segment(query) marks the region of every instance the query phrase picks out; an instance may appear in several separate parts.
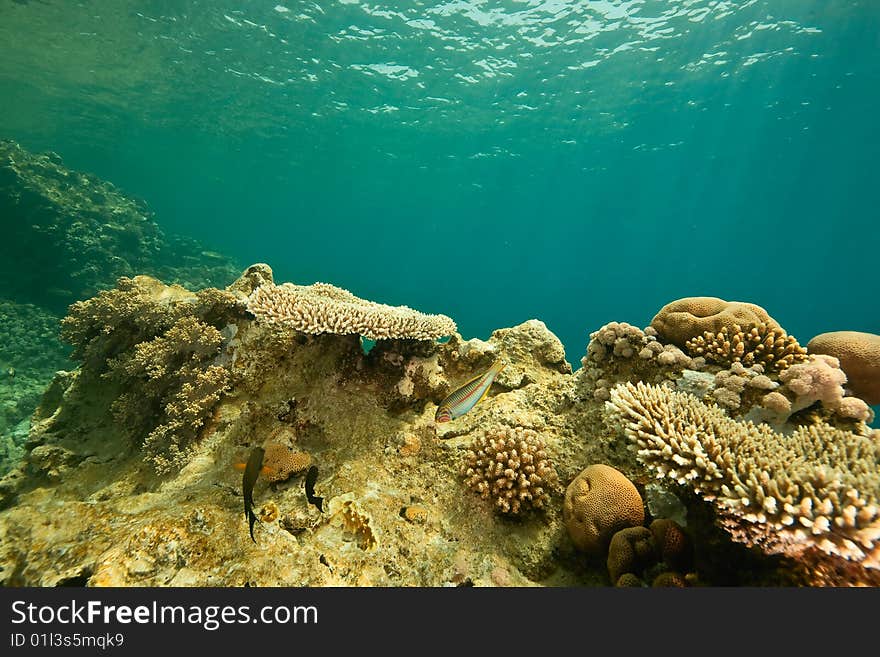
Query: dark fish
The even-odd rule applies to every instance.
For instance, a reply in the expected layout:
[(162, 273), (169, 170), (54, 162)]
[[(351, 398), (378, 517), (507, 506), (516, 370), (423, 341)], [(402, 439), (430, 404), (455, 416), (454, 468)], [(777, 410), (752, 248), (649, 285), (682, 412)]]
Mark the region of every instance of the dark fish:
[(314, 484), (316, 483), (318, 475), (318, 470), (317, 466), (313, 465), (308, 470), (305, 479), (305, 490), (307, 499), (309, 503), (314, 505), (322, 512), (323, 497), (314, 496)]
[(261, 447), (256, 447), (251, 453), (245, 468), (242, 481), (242, 489), (244, 501), (245, 515), (249, 523), (250, 535), (253, 541), (256, 543), (253, 533), (253, 529), (256, 519), (253, 509), (253, 489), (262, 468), (262, 463), (264, 455), (264, 449)]

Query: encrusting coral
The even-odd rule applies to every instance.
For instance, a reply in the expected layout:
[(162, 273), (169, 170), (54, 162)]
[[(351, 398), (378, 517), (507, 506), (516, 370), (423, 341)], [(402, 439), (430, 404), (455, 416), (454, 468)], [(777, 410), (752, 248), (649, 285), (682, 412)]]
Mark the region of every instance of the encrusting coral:
[(836, 331), (817, 335), (808, 342), (807, 349), (811, 354), (824, 354), (837, 358), (841, 368), (846, 374), (848, 386), (854, 395), (871, 405), (880, 404), (880, 335), (870, 333), (853, 331)]
[(274, 482), (283, 481), (308, 469), (312, 462), (312, 456), (306, 452), (296, 451), (281, 443), (271, 442), (264, 445), (263, 467), (267, 481)]
[(831, 556), (852, 560), (867, 568), (880, 568), (880, 444), (869, 437), (823, 425), (801, 426), (789, 434), (776, 433), (768, 425), (736, 422), (717, 407), (710, 406), (688, 394), (640, 382), (614, 387), (605, 410), (620, 424), (637, 449), (638, 458), (660, 477), (688, 486), (714, 504), (723, 525), (737, 541), (761, 547), (765, 552), (797, 556), (814, 549)]
[(783, 370), (793, 364), (805, 361), (807, 357), (807, 352), (794, 337), (789, 335), (780, 327), (761, 323), (755, 326), (741, 327), (738, 323), (731, 326), (724, 326), (717, 332), (708, 331), (687, 341), (686, 348), (691, 357), (703, 356), (707, 361), (727, 366), (739, 362), (747, 368), (755, 364), (761, 364), (766, 372), (777, 372)]
[(623, 528), (641, 525), (644, 521), (644, 508), (641, 496), (633, 483), (617, 469), (605, 464), (595, 464), (587, 467), (570, 483), (565, 492), (563, 508), (563, 518), (570, 537), (578, 549), (594, 554), (603, 554), (615, 533)]
[(288, 283), (280, 285), (260, 285), (248, 298), (248, 310), (261, 320), (281, 324), (300, 332), (311, 334), (329, 333), (342, 335), (357, 334), (372, 340), (408, 338), (420, 340), (431, 340), (450, 335), (456, 331), (455, 321), (444, 315), (427, 315), (404, 306), (396, 307), (363, 300), (343, 289), (326, 283), (318, 283), (308, 286), (301, 286)]
[(466, 486), (478, 493), (485, 499), (492, 499), (495, 507), (500, 513), (515, 516), (532, 509), (542, 509), (549, 503), (550, 491), (557, 481), (556, 471), (546, 451), (545, 441), (533, 429), (500, 427), (476, 438), (466, 453), (461, 470)]

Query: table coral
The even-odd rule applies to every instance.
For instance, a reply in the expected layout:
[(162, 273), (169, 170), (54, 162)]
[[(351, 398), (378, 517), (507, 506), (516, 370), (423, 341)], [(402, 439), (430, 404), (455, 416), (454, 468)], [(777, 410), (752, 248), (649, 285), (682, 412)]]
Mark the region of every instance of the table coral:
[(658, 476), (689, 486), (715, 506), (724, 527), (740, 542), (759, 546), (767, 552), (797, 556), (814, 547), (829, 556), (853, 560), (868, 568), (880, 568), (880, 444), (866, 436), (824, 425), (801, 426), (789, 434), (776, 433), (768, 425), (736, 422), (719, 408), (708, 405), (690, 395), (639, 382), (615, 387), (605, 407), (611, 418), (621, 423), (625, 433), (636, 447), (639, 458)]
[(311, 334), (357, 334), (372, 340), (403, 338), (430, 340), (453, 334), (456, 329), (455, 321), (444, 315), (427, 315), (404, 306), (396, 307), (363, 300), (341, 288), (325, 283), (316, 283), (309, 286), (287, 284), (279, 285), (261, 285), (248, 298), (248, 310), (261, 320), (284, 325), (301, 332)]
[(847, 384), (855, 396), (860, 398), (870, 405), (880, 404), (880, 335), (870, 333), (853, 331), (836, 331), (817, 335), (808, 342), (807, 347), (810, 354), (825, 354), (837, 358), (841, 367), (847, 376)]
[(501, 427), (475, 439), (466, 454), (461, 470), (467, 487), (477, 492), (483, 499), (492, 499), (495, 507), (500, 513), (515, 516), (532, 509), (542, 509), (547, 505), (551, 488), (557, 481), (556, 470), (546, 451), (545, 441), (533, 429)]
[(563, 507), (563, 518), (570, 537), (578, 549), (595, 554), (603, 554), (615, 533), (623, 528), (641, 525), (644, 521), (644, 508), (642, 499), (634, 484), (622, 473), (611, 466), (603, 464), (595, 464), (587, 467), (570, 483), (566, 490)]

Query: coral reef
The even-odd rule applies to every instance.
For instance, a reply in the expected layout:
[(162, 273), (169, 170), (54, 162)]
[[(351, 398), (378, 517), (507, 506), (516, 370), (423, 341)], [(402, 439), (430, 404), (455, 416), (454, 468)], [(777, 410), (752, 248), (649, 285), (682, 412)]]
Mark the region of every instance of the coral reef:
[(549, 502), (551, 489), (557, 482), (557, 473), (546, 451), (546, 445), (538, 433), (530, 429), (504, 427), (493, 430), (474, 440), (466, 454), (462, 469), (466, 486), (480, 494), (483, 499), (492, 499), (495, 507), (501, 514), (518, 515), (532, 509), (543, 509)]
[(641, 525), (644, 520), (644, 508), (641, 496), (631, 481), (617, 469), (605, 464), (595, 464), (587, 467), (570, 483), (566, 490), (563, 511), (564, 521), (571, 540), (578, 549), (593, 554), (604, 554), (614, 534), (621, 529)]
[(703, 356), (707, 361), (727, 366), (737, 362), (748, 368), (756, 364), (763, 366), (763, 371), (778, 372), (794, 364), (805, 361), (808, 353), (795, 339), (778, 326), (772, 326), (762, 323), (755, 326), (741, 327), (737, 324), (730, 326), (725, 325), (716, 333), (708, 331), (687, 341), (685, 345), (689, 354), (694, 357)]
[(637, 576), (647, 567), (656, 562), (657, 552), (652, 532), (647, 528), (640, 525), (622, 529), (616, 532), (611, 539), (608, 549), (607, 566), (611, 582), (618, 582), (623, 574), (629, 573)]
[(281, 323), (297, 331), (310, 334), (328, 333), (341, 335), (356, 334), (372, 340), (409, 338), (419, 340), (430, 340), (450, 335), (456, 331), (455, 321), (444, 315), (426, 315), (406, 307), (395, 307), (363, 300), (343, 289), (326, 283), (316, 283), (309, 286), (286, 284), (277, 286), (263, 285), (257, 288), (248, 299), (248, 310), (261, 320)]
[(827, 425), (806, 425), (788, 434), (777, 433), (764, 424), (740, 423), (691, 396), (641, 382), (616, 386), (606, 407), (612, 418), (622, 424), (625, 432), (637, 447), (639, 459), (659, 476), (690, 487), (716, 507), (722, 523), (736, 540), (760, 547), (767, 552), (798, 556), (815, 549), (826, 555), (855, 561), (867, 568), (880, 568), (880, 510), (877, 506), (880, 482), (877, 464), (880, 457), (880, 444), (865, 435), (843, 431)]
[(662, 380), (677, 376), (685, 367), (698, 370), (704, 366), (706, 359), (700, 358), (693, 359), (673, 344), (664, 344), (658, 340), (656, 331), (651, 326), (643, 330), (624, 322), (610, 322), (591, 334), (586, 354), (581, 360), (583, 370), (579, 378), (587, 394), (591, 394), (596, 401), (606, 401), (609, 397), (609, 391), (612, 386), (623, 381), (648, 380)]
[(729, 302), (716, 297), (686, 297), (666, 304), (653, 318), (650, 324), (662, 338), (684, 349), (688, 341), (708, 333), (717, 334), (725, 328), (732, 334), (736, 325), (744, 327), (763, 325), (770, 329), (779, 326), (761, 306), (745, 302)]
[[(61, 327), (78, 367), (56, 373), (19, 440), (23, 456), (0, 481), (0, 585), (181, 586), (554, 586), (880, 583), (880, 569), (865, 567), (871, 563), (877, 437), (864, 424), (824, 397), (799, 410), (798, 384), (814, 358), (782, 370), (734, 361), (726, 367), (691, 356), (651, 328), (612, 322), (592, 333), (583, 368), (573, 373), (560, 342), (539, 319), (496, 330), (487, 340), (466, 340), (453, 331), (446, 342), (414, 336), (381, 338), (368, 350), (358, 333), (307, 333), (288, 321), (267, 321), (246, 309), (260, 290), (296, 290), (302, 286), (275, 285), (271, 268), (258, 262), (225, 288), (190, 289), (144, 276), (120, 279), (116, 286), (72, 306)], [(484, 399), (463, 417), (437, 424), (434, 413), (445, 395), (501, 358), (508, 364)], [(263, 472), (254, 485), (255, 545), (242, 512), (240, 461), (258, 445), (266, 449)], [(665, 385), (625, 413), (605, 410), (632, 381)], [(619, 425), (629, 422), (668, 441), (639, 455)], [(781, 409), (773, 429), (736, 420), (772, 410)], [(341, 292), (319, 285), (318, 315)], [(308, 487), (296, 475), (309, 467)], [(659, 471), (680, 476), (649, 477)]]
[(807, 349), (811, 354), (824, 354), (836, 358), (847, 377), (847, 383), (853, 395), (863, 400), (870, 405), (880, 404), (880, 335), (870, 333), (853, 331), (836, 331), (817, 335), (808, 342)]
[(791, 413), (808, 408), (818, 401), (826, 409), (842, 417), (869, 423), (873, 418), (873, 412), (864, 401), (856, 397), (845, 397), (844, 385), (847, 381), (847, 376), (839, 366), (838, 360), (833, 356), (821, 355), (811, 355), (806, 362), (794, 365), (780, 374), (780, 380), (784, 385), (779, 392), (788, 392)]
[(234, 313), (235, 297), (208, 293), (193, 294), (178, 286), (166, 286), (149, 277), (139, 276), (133, 279), (121, 278), (116, 288), (102, 292), (91, 299), (73, 304), (67, 317), (62, 320), (61, 337), (74, 347), (73, 357), (83, 361), (81, 385), (100, 384), (113, 399), (109, 405), (113, 419), (132, 443), (139, 445), (159, 472), (165, 473), (183, 466), (202, 427), (222, 395), (231, 386), (228, 367), (216, 363), (225, 339), (220, 330), (200, 320), (218, 312), (218, 307)]

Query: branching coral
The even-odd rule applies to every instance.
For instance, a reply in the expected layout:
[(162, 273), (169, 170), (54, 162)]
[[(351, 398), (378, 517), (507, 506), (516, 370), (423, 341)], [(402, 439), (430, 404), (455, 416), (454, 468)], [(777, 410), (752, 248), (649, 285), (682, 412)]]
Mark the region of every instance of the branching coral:
[(73, 304), (68, 315), (62, 322), (62, 338), (74, 346), (73, 357), (83, 360), (81, 385), (114, 386), (110, 408), (115, 421), (135, 444), (141, 445), (147, 458), (161, 473), (182, 466), (204, 423), (231, 382), (229, 370), (216, 362), (224, 338), (222, 332), (208, 322), (224, 325), (238, 311), (233, 294), (210, 288), (194, 294), (178, 286), (166, 286), (151, 277), (138, 276), (133, 279), (121, 278), (115, 289), (102, 292), (91, 299)]
[(192, 444), (207, 416), (229, 384), (229, 373), (224, 367), (210, 364), (219, 349), (223, 337), (218, 330), (191, 317), (183, 317), (159, 337), (138, 344), (132, 349), (109, 363), (110, 370), (106, 376), (117, 381), (125, 391), (110, 406), (115, 419), (135, 441), (146, 432), (143, 442), (144, 452), (160, 472), (166, 472), (182, 465), (186, 458), (186, 448)]
[(777, 326), (762, 323), (743, 328), (738, 323), (730, 327), (724, 326), (717, 332), (708, 331), (687, 341), (686, 348), (693, 357), (702, 356), (708, 361), (727, 366), (733, 363), (742, 363), (746, 368), (756, 364), (762, 365), (767, 372), (778, 372), (796, 363), (805, 361), (807, 357), (806, 349), (800, 346), (796, 339)]
[(797, 556), (814, 547), (828, 555), (856, 561), (868, 568), (880, 568), (880, 444), (872, 438), (825, 425), (802, 426), (790, 434), (780, 434), (765, 425), (736, 422), (718, 408), (709, 406), (690, 395), (639, 382), (615, 387), (605, 407), (611, 417), (619, 422), (636, 447), (639, 459), (658, 475), (690, 487), (715, 506), (723, 525), (736, 540), (761, 547), (767, 552)]
[(450, 335), (456, 331), (456, 325), (452, 319), (444, 315), (427, 315), (404, 306), (395, 307), (363, 300), (343, 289), (326, 283), (316, 283), (309, 286), (300, 286), (291, 284), (259, 286), (248, 298), (248, 310), (261, 320), (284, 325), (301, 332), (311, 334), (358, 334), (372, 340), (399, 338), (430, 340)]
[(512, 428), (503, 427), (475, 439), (465, 458), (461, 471), (467, 486), (478, 493), (485, 499), (492, 499), (497, 510), (502, 514), (517, 515), (531, 509), (542, 509), (548, 504), (550, 489), (557, 483), (557, 474), (554, 466), (546, 451), (545, 442), (536, 431), (520, 427)]
[(792, 366), (780, 374), (780, 380), (784, 385), (781, 391), (788, 392), (791, 399), (791, 413), (807, 408), (817, 402), (821, 402), (822, 406), (841, 417), (870, 422), (874, 414), (865, 402), (855, 397), (845, 397), (844, 385), (847, 381), (847, 376), (839, 366), (838, 360), (831, 356), (816, 354), (810, 356), (806, 362)]
[(584, 368), (582, 376), (591, 388), (594, 400), (607, 401), (610, 387), (620, 381), (650, 378), (665, 378), (666, 374), (689, 368), (700, 369), (705, 363), (703, 358), (692, 359), (679, 348), (670, 344), (664, 344), (657, 339), (657, 333), (651, 326), (644, 330), (624, 322), (610, 322), (591, 334), (586, 354), (581, 361)]

